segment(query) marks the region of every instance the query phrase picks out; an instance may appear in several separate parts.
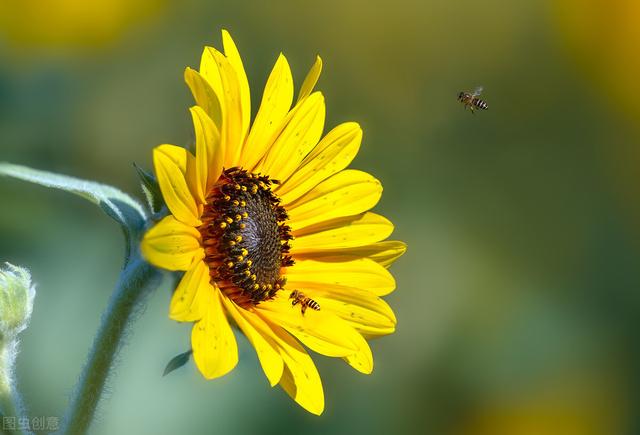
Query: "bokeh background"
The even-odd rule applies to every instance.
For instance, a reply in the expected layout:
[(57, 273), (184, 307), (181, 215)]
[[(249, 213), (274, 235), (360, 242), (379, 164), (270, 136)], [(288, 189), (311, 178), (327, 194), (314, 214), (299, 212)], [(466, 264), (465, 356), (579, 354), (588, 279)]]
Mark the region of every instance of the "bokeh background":
[[(279, 434), (284, 433), (490, 435), (611, 435), (640, 433), (640, 350), (638, 336), (640, 296), (640, 3), (634, 0), (409, 1), (386, 2), (355, 0), (248, 2), (141, 0), (0, 0), (0, 159), (103, 182), (140, 196), (132, 161), (150, 169), (152, 147), (161, 143), (191, 144), (193, 136), (188, 109), (192, 101), (182, 76), (185, 66), (197, 66), (203, 45), (220, 45), (220, 28), (229, 28), (244, 58), (255, 103), (279, 50), (288, 56), (298, 85), (318, 53), (326, 64), (319, 86), (328, 100), (327, 128), (349, 119), (361, 122), (365, 132), (363, 147), (353, 166), (370, 171), (382, 180), (386, 192), (377, 209), (396, 223), (395, 237), (409, 242), (409, 252), (392, 267), (399, 289), (388, 298), (399, 320), (396, 334), (373, 342), (376, 368), (371, 376), (360, 375), (338, 360), (315, 357), (325, 385), (327, 409), (320, 419), (306, 413), (277, 388), (271, 390), (247, 341), (240, 336), (241, 363), (228, 377), (205, 382), (191, 364), (165, 378), (160, 375), (169, 358), (189, 348), (189, 327), (168, 320), (169, 281), (151, 296), (129, 337), (91, 433), (98, 434)], [(39, 285), (31, 327), (23, 334), (17, 374), (32, 416), (61, 416), (120, 269), (123, 247), (119, 229), (94, 206), (71, 195), (4, 178), (0, 182), (0, 259), (29, 267)], [(490, 110), (471, 116), (456, 100), (457, 93), (483, 84)]]

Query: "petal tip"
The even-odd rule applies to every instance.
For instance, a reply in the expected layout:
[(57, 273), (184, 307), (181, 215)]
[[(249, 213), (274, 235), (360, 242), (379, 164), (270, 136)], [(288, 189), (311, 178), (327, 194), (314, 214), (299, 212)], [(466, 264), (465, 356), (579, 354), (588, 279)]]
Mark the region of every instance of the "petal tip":
[(289, 63), (288, 60), (284, 54), (285, 53), (280, 52), (278, 56), (276, 61), (276, 65), (279, 63), (283, 63), (288, 67), (289, 67)]

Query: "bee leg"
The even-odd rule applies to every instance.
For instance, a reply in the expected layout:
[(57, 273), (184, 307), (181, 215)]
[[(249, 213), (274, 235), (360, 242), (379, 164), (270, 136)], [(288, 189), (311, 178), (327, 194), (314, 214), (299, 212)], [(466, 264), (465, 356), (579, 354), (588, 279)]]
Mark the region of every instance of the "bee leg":
[(301, 312), (303, 316), (304, 316), (306, 309), (307, 308), (305, 304), (302, 304), (301, 307)]

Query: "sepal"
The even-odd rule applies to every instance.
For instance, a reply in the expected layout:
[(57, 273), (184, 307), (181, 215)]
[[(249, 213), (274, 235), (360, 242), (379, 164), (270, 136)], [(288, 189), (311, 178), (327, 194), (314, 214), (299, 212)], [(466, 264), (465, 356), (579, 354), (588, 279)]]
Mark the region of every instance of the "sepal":
[(141, 182), (141, 187), (145, 196), (149, 208), (153, 214), (159, 214), (166, 206), (166, 205), (162, 196), (158, 182), (155, 176), (151, 173), (143, 169), (134, 163), (134, 166)]
[(192, 350), (179, 354), (174, 357), (169, 361), (164, 370), (163, 376), (165, 376), (177, 369), (178, 369), (185, 365), (190, 359), (192, 354)]

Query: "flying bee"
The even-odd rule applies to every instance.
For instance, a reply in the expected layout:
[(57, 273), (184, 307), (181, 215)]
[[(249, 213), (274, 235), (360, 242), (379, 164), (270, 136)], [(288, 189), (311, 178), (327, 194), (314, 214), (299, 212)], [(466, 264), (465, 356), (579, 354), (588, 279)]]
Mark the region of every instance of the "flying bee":
[(489, 109), (487, 103), (479, 97), (483, 89), (482, 87), (477, 87), (473, 93), (461, 92), (458, 95), (458, 99), (465, 107), (470, 109), (473, 114), (475, 109), (482, 109), (484, 110)]
[(314, 310), (318, 311), (320, 310), (320, 306), (317, 302), (310, 298), (305, 296), (304, 294), (298, 290), (293, 290), (288, 299), (293, 299), (292, 306), (300, 304), (301, 310), (302, 315), (304, 315), (307, 308), (308, 307)]

